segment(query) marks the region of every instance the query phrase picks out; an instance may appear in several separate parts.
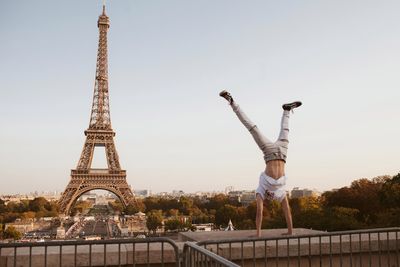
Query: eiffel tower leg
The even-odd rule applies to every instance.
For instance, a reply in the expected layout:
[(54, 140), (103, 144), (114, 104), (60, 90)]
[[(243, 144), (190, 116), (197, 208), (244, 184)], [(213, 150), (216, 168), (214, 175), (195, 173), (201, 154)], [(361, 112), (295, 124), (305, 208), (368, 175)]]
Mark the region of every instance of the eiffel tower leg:
[(125, 171), (121, 171), (116, 174), (80, 174), (78, 170), (73, 170), (71, 175), (71, 179), (59, 202), (60, 214), (68, 215), (73, 205), (81, 195), (89, 191), (99, 189), (108, 191), (116, 195), (121, 201), (125, 209), (129, 205), (135, 205), (136, 203), (134, 196), (129, 186), (126, 181)]
[(58, 203), (59, 207), (59, 212), (64, 215), (68, 215), (70, 207), (74, 200), (73, 197), (76, 194), (77, 190), (77, 189), (73, 187), (69, 184), (66, 189), (63, 193)]

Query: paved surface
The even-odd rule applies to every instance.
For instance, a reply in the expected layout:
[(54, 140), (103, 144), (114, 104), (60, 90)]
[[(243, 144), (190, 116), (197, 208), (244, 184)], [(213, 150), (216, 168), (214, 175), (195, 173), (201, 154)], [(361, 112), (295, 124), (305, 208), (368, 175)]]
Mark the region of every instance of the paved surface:
[(85, 222), (85, 224), (81, 232), (81, 233), (84, 232), (84, 235), (87, 236), (96, 235), (106, 237), (108, 237), (107, 222), (104, 220), (98, 220), (94, 221), (89, 221)]
[[(257, 231), (253, 230), (242, 230), (238, 231), (223, 231), (201, 232), (185, 232), (179, 233), (179, 241), (195, 241), (195, 242), (211, 240), (232, 239), (240, 238), (255, 237)], [(288, 229), (276, 229), (262, 230), (262, 237), (273, 237), (282, 236), (282, 234), (286, 233)], [(301, 228), (294, 228), (294, 235), (313, 234), (322, 233), (322, 231), (313, 230)]]

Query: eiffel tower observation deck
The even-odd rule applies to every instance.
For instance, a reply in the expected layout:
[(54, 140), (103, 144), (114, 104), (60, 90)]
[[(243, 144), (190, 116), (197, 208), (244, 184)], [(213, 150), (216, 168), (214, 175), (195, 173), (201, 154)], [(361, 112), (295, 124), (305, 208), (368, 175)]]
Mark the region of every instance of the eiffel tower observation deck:
[[(108, 60), (107, 35), (110, 24), (109, 18), (106, 14), (105, 6), (103, 3), (103, 9), (97, 23), (99, 30), (99, 39), (97, 57), (96, 72), (93, 99), (89, 126), (85, 133), (86, 138), (80, 158), (77, 165), (76, 169), (71, 170), (71, 179), (59, 201), (60, 212), (64, 214), (69, 214), (71, 208), (78, 198), (83, 194), (89, 191), (97, 189), (102, 189), (113, 193), (120, 199), (124, 206), (135, 205), (135, 199), (131, 190), (126, 180), (126, 171), (121, 169), (118, 154), (114, 142), (115, 133), (112, 128), (110, 115), (109, 98), (108, 73)], [(95, 169), (91, 167), (94, 153), (95, 147), (104, 147), (107, 161), (107, 168), (103, 169)]]

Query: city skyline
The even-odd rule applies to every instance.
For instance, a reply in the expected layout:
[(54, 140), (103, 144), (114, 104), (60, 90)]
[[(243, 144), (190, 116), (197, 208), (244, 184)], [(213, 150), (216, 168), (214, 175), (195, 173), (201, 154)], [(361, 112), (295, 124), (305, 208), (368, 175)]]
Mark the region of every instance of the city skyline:
[[(399, 170), (396, 150), (400, 143), (395, 137), (400, 133), (398, 100), (400, 96), (399, 66), (400, 20), (395, 12), (400, 7), (400, 3), (388, 0), (385, 5), (369, 0), (361, 6), (355, 1), (289, 3), (227, 1), (194, 3), (178, 1), (148, 3), (144, 2), (113, 1), (106, 4), (111, 23), (109, 34), (109, 69), (111, 117), (122, 168), (127, 170), (127, 181), (134, 189), (147, 188), (155, 192), (170, 191), (179, 188), (187, 192), (221, 190), (230, 185), (245, 190), (255, 189), (259, 174), (264, 168), (262, 155), (250, 136), (234, 116), (229, 107), (218, 95), (220, 90), (228, 89), (258, 126), (272, 139), (277, 136), (282, 102), (302, 100), (305, 104), (291, 115), (287, 172), (288, 187), (315, 188), (322, 191), (349, 185), (355, 179), (397, 174)], [(101, 10), (101, 1), (70, 1), (63, 6), (49, 1), (33, 2), (2, 2), (0, 11), (1, 33), (5, 41), (0, 43), (3, 103), (0, 107), (2, 124), (0, 160), (1, 194), (35, 191), (62, 190), (68, 182), (70, 170), (76, 167), (84, 138), (83, 131), (88, 127), (94, 82), (98, 34), (96, 22)]]

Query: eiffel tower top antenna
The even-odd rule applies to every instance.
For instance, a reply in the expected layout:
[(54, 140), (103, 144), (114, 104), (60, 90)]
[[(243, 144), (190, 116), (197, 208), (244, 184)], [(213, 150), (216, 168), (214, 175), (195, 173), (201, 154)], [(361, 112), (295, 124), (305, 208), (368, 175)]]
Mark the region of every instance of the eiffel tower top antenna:
[(103, 13), (99, 16), (97, 24), (99, 29), (99, 38), (97, 58), (96, 69), (95, 83), (94, 88), (93, 101), (90, 119), (89, 127), (88, 131), (93, 130), (101, 130), (112, 131), (110, 114), (109, 101), (108, 71), (108, 58), (107, 37), (107, 33), (110, 26), (110, 22), (108, 17), (105, 12), (105, 1), (103, 0)]

